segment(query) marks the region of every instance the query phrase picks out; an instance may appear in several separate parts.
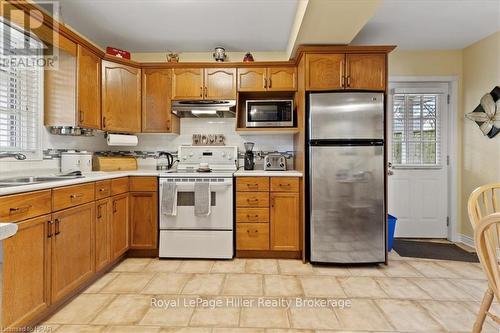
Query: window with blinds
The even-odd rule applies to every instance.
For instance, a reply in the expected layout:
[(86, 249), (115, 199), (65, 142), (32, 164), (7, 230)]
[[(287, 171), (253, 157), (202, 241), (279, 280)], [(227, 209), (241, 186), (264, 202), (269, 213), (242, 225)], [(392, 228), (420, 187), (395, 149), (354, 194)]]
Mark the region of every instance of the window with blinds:
[(29, 158), (40, 158), (41, 154), (40, 134), (41, 120), (43, 109), (43, 66), (39, 65), (43, 62), (43, 56), (39, 50), (43, 47), (40, 41), (26, 34), (20, 29), (0, 21), (0, 58), (0, 152), (21, 152)]
[(395, 94), (393, 97), (392, 142), (392, 155), (393, 165), (416, 166), (441, 166), (440, 148), (441, 149), (439, 102), (440, 95), (436, 94)]

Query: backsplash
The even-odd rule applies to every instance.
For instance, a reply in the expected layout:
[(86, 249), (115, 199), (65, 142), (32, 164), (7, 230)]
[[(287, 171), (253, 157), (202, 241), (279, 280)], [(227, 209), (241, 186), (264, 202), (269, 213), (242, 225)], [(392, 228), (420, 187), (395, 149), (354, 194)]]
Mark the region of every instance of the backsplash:
[[(138, 134), (138, 145), (133, 147), (122, 146), (118, 147), (111, 147), (106, 144), (104, 133), (99, 131), (92, 137), (78, 136), (80, 137), (53, 135), (47, 129), (43, 127), (42, 140), (42, 145), (45, 155), (49, 149), (51, 154), (57, 155), (57, 150), (84, 150), (92, 152), (113, 151), (138, 151), (153, 155), (159, 151), (176, 152), (179, 145), (190, 145), (192, 141), (192, 135), (200, 133), (209, 134), (224, 134), (226, 145), (233, 145), (238, 146), (240, 152), (244, 152), (243, 142), (255, 142), (254, 151), (270, 152), (275, 151), (293, 153), (293, 134), (267, 135), (240, 135), (235, 131), (236, 119), (207, 119), (181, 118), (181, 135), (167, 134)], [(59, 159), (46, 159), (42, 161), (0, 161), (0, 175), (27, 170), (41, 173), (46, 170), (59, 169)], [(256, 167), (260, 165), (258, 158)], [(289, 168), (292, 162), (289, 158)]]

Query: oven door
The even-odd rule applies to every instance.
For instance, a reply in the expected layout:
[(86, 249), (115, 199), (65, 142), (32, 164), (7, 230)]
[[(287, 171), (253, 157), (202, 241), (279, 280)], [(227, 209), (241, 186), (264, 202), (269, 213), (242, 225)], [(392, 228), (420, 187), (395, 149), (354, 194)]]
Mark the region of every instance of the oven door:
[[(192, 178), (194, 179), (179, 178), (171, 179), (165, 178), (160, 179), (160, 185), (168, 181), (175, 181), (177, 188), (177, 211), (175, 216), (167, 215), (160, 212), (160, 229), (165, 230), (233, 230), (233, 213), (232, 178)], [(194, 184), (198, 181), (209, 181), (211, 194), (211, 213), (207, 216), (195, 216), (194, 211)], [(162, 191), (160, 191), (160, 204), (162, 201)]]

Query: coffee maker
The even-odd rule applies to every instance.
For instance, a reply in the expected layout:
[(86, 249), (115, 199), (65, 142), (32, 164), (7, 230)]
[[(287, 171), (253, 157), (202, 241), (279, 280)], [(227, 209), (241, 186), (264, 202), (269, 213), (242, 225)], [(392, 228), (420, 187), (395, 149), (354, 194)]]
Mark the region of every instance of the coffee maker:
[(253, 151), (254, 143), (250, 142), (245, 142), (247, 143), (244, 143), (245, 150), (244, 161), (244, 170), (253, 170), (254, 168), (254, 155)]

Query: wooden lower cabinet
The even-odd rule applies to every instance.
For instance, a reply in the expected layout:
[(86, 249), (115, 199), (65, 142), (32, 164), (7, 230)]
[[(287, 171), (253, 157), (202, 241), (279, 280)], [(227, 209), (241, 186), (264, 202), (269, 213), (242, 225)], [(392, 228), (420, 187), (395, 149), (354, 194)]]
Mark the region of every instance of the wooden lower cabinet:
[(96, 211), (95, 234), (95, 270), (99, 271), (107, 266), (111, 261), (111, 239), (110, 235), (111, 229), (111, 216), (112, 208), (111, 199), (107, 198), (96, 202)]
[(130, 192), (129, 196), (130, 204), (130, 249), (157, 249), (158, 212), (158, 195), (156, 191), (154, 192)]
[(19, 228), (16, 235), (3, 241), (4, 260), (3, 265), (3, 307), (2, 320), (0, 327), (4, 328), (11, 327), (21, 327), (43, 313), (50, 304), (49, 286), (50, 272), (50, 245), (51, 235), (49, 231), (51, 220), (51, 215), (46, 215), (17, 223)]
[(129, 247), (129, 218), (128, 214), (129, 208), (129, 193), (119, 194), (111, 198), (112, 205), (111, 226), (111, 260), (116, 259), (127, 251)]
[(52, 257), (51, 264), (51, 295), (52, 302), (56, 302), (62, 299), (79, 287), (95, 273), (94, 256), (95, 207), (95, 202), (64, 210), (53, 214), (53, 220), (54, 224), (51, 248)]
[(236, 177), (236, 244), (237, 256), (249, 256), (282, 258), (299, 258), (301, 249), (300, 242), (300, 208), (299, 177)]
[(299, 193), (271, 192), (270, 196), (271, 200), (270, 219), (270, 249), (276, 251), (299, 251), (299, 239), (300, 235), (299, 226)]

